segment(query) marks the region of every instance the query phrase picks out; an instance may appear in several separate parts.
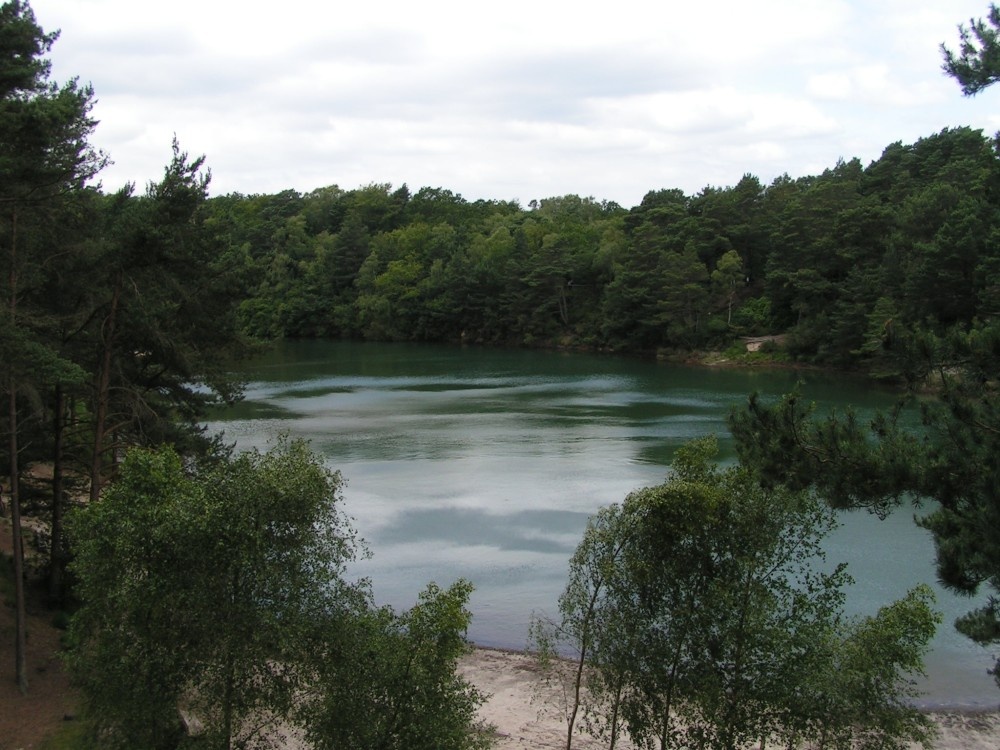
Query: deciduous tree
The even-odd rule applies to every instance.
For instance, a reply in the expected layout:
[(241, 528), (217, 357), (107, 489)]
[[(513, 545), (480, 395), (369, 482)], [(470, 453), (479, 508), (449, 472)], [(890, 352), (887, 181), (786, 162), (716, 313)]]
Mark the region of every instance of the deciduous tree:
[(720, 469), (713, 464), (715, 441), (702, 439), (678, 450), (671, 478), (662, 485), (634, 492), (621, 506), (602, 510), (591, 522), (570, 566), (570, 579), (560, 602), (560, 620), (537, 631), (547, 651), (570, 647), (577, 653), (568, 706), (567, 749), (582, 701), (591, 726), (614, 746), (622, 731), (643, 748), (706, 746), (730, 750), (768, 739), (787, 744), (833, 736), (850, 744), (877, 735), (882, 747), (902, 747), (906, 741), (925, 739), (928, 723), (907, 701), (906, 676), (918, 672), (936, 621), (925, 592), (917, 592), (874, 618), (846, 624), (842, 617), (843, 587), (850, 581), (842, 565), (825, 572), (819, 568), (822, 538), (836, 524), (831, 511), (807, 493), (763, 487), (746, 467)]
[(466, 605), (473, 586), (461, 579), (445, 590), (432, 583), (420, 594), (418, 604), (399, 615), (389, 607), (373, 608), (360, 615), (330, 623), (337, 631), (329, 631), (314, 651), (313, 667), (319, 674), (313, 690), (307, 693), (299, 712), (309, 740), (316, 750), (334, 750), (347, 747), (392, 750), (476, 750), (491, 746), (490, 728), (481, 725), (476, 714), (485, 697), (456, 673), (458, 659), (470, 649), (465, 636), (472, 615)]
[(311, 654), (304, 652), (315, 622), (366, 601), (343, 580), (344, 565), (356, 555), (357, 539), (339, 509), (341, 478), (328, 470), (300, 443), (281, 443), (267, 453), (247, 452), (190, 474), (173, 449), (130, 451), (119, 477), (98, 501), (76, 515), (71, 526), (80, 609), (72, 621), (70, 668), (84, 695), (86, 716), (106, 747), (175, 747), (181, 727), (178, 709), (185, 706), (200, 719), (217, 747), (245, 747), (263, 740), (291, 711), (294, 694), (310, 668)]
[(300, 442), (283, 440), (266, 453), (253, 451), (191, 463), (169, 448), (132, 450), (102, 498), (73, 515), (70, 527), (81, 606), (71, 622), (69, 666), (83, 692), (85, 719), (103, 748), (175, 748), (187, 742), (181, 716), (197, 719), (202, 731), (194, 741), (216, 749), (283, 747), (284, 730), (295, 727), (317, 747), (440, 748), (459, 750), (486, 747), (490, 734), (481, 731), (474, 715), (483, 697), (456, 674), (457, 659), (468, 647), (464, 636), (471, 616), (466, 607), (471, 585), (462, 580), (444, 591), (431, 584), (410, 611), (401, 614), (375, 607), (366, 581), (349, 582), (344, 568), (363, 548), (341, 509), (341, 480)]

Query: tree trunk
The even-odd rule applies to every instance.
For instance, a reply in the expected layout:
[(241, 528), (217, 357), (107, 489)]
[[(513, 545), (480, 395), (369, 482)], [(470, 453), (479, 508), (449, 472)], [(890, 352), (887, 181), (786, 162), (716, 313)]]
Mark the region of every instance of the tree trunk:
[(25, 596), (23, 538), (21, 524), (19, 482), (17, 426), (17, 392), (13, 375), (9, 380), (9, 445), (10, 487), (14, 568), (15, 606), (15, 672), (17, 685), (22, 694), (26, 694), (28, 689), (26, 662), (26, 607)]
[(57, 384), (54, 391), (54, 409), (53, 432), (54, 439), (53, 456), (53, 465), (50, 556), (48, 587), (49, 598), (52, 603), (60, 603), (63, 598), (63, 575), (65, 563), (63, 552), (62, 528), (63, 510), (63, 443), (65, 427), (65, 396), (61, 385)]
[[(733, 664), (730, 671), (731, 685), (737, 685), (742, 678), (745, 661), (745, 648), (747, 644), (747, 621), (756, 569), (754, 569), (747, 575), (740, 603), (740, 610), (735, 652), (733, 656)], [(727, 699), (725, 713), (725, 725), (722, 746), (723, 750), (736, 750), (736, 740), (734, 728), (740, 701), (744, 696), (732, 689)]]
[[(9, 464), (12, 529), (12, 541), (14, 561), (15, 609), (15, 669), (16, 681), (22, 694), (26, 694), (28, 688), (26, 664), (26, 608), (24, 584), (24, 561), (20, 506), (18, 448), (17, 389), (15, 376), (12, 371), (8, 378)], [(16, 328), (17, 302), (17, 212), (15, 208), (11, 213), (9, 288), (9, 315), (12, 328)]]
[(558, 298), (558, 308), (561, 320), (564, 326), (569, 326), (568, 302), (565, 282), (560, 282)]
[(114, 338), (123, 281), (121, 272), (118, 273), (114, 288), (109, 313), (105, 322), (103, 337), (104, 350), (95, 388), (96, 405), (95, 409), (93, 447), (91, 470), (90, 503), (98, 502), (103, 482), (104, 445), (110, 398), (111, 372), (113, 361)]
[(619, 715), (624, 685), (624, 678), (619, 675), (616, 687), (615, 694), (612, 706), (611, 721), (611, 730), (608, 750), (615, 750), (617, 743), (619, 732)]
[(226, 669), (227, 673), (223, 699), (223, 746), (224, 750), (231, 750), (232, 746), (233, 720), (233, 709), (235, 682), (235, 676), (234, 674), (235, 666), (231, 652), (227, 658)]
[(572, 750), (572, 745), (573, 733), (581, 699), (581, 689), (586, 657), (586, 642), (584, 642), (581, 648), (574, 679), (574, 690), (573, 703), (567, 725), (566, 750)]
[(574, 686), (573, 703), (570, 715), (568, 719), (566, 750), (571, 750), (573, 734), (576, 720), (581, 702), (582, 685), (584, 672), (589, 648), (590, 625), (602, 585), (598, 582), (591, 595), (588, 605), (580, 646), (580, 652), (574, 677)]

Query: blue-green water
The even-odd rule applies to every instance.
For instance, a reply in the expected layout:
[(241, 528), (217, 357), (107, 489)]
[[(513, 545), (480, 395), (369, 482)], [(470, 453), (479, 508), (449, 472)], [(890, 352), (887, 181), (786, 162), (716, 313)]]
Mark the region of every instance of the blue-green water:
[[(246, 401), (210, 423), (241, 447), (266, 447), (269, 440), (283, 432), (305, 439), (346, 477), (345, 508), (374, 555), (355, 566), (354, 573), (371, 577), (378, 600), (405, 609), (429, 580), (446, 586), (460, 576), (473, 581), (471, 639), (481, 645), (524, 648), (531, 613), (555, 614), (569, 558), (580, 539), (588, 516), (601, 506), (621, 501), (631, 490), (663, 481), (674, 449), (694, 436), (719, 435), (723, 460), (733, 457), (724, 418), (754, 390), (777, 396), (804, 379), (804, 394), (824, 408), (851, 406), (863, 414), (892, 403), (893, 395), (850, 377), (775, 371), (746, 371), (685, 367), (608, 356), (401, 344), (306, 342), (284, 344), (246, 369)], [(844, 513), (842, 527), (827, 540), (829, 561), (846, 561), (857, 582), (848, 596), (851, 613), (871, 613), (920, 582), (934, 583), (933, 546), (928, 535), (912, 522), (913, 510), (905, 508), (883, 522), (865, 513)], [(945, 619), (928, 660), (927, 703), (933, 705), (996, 706), (1000, 693), (986, 672), (993, 656), (955, 633), (951, 621), (976, 603), (936, 588)]]

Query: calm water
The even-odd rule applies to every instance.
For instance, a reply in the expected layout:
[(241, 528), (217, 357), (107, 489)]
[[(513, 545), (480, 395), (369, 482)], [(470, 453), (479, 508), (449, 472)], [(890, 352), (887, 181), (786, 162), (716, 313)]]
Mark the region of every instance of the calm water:
[[(210, 424), (243, 447), (263, 447), (282, 431), (305, 439), (347, 478), (346, 508), (374, 555), (356, 566), (357, 574), (371, 577), (378, 600), (405, 609), (429, 580), (446, 586), (461, 575), (474, 582), (472, 640), (481, 645), (524, 648), (531, 612), (554, 615), (570, 557), (580, 539), (588, 516), (601, 506), (622, 500), (629, 491), (663, 481), (673, 450), (692, 437), (718, 434), (725, 459), (733, 457), (724, 417), (753, 390), (778, 396), (805, 378), (805, 394), (824, 408), (852, 404), (861, 413), (892, 403), (892, 395), (850, 378), (785, 372), (744, 372), (682, 367), (606, 356), (396, 344), (310, 342), (285, 344), (248, 368), (246, 401)], [(919, 582), (934, 583), (933, 543), (912, 521), (913, 509), (904, 509), (882, 522), (864, 513), (844, 513), (841, 527), (827, 542), (830, 562), (846, 561), (857, 582), (848, 595), (851, 613), (871, 613)], [(974, 603), (936, 588), (945, 620), (930, 655), (927, 705), (996, 706), (1000, 694), (986, 671), (993, 657), (955, 633), (950, 623)]]

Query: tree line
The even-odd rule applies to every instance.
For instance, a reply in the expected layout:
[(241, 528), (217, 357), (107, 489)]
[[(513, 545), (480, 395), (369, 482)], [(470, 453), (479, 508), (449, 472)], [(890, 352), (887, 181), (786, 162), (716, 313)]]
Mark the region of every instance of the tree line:
[(957, 126), (908, 144), (892, 143), (872, 164), (842, 160), (817, 176), (779, 177), (767, 185), (748, 173), (732, 188), (707, 187), (693, 196), (674, 189), (649, 191), (639, 205), (627, 210), (614, 203), (569, 195), (534, 201), (525, 208), (512, 201), (468, 201), (447, 189), (371, 185), (349, 191), (333, 186), (311, 192), (213, 198), (206, 203), (207, 219), (232, 258), (240, 259), (246, 284), (239, 314), (242, 330), (261, 337), (327, 337), (580, 347), (641, 353), (725, 348), (741, 335), (784, 334), (793, 359), (896, 377), (900, 368), (884, 354), (886, 339), (919, 329), (939, 333), (990, 318), (1000, 310), (1000, 252), (995, 229), (1000, 208), (1000, 164), (996, 141), (977, 130)]

